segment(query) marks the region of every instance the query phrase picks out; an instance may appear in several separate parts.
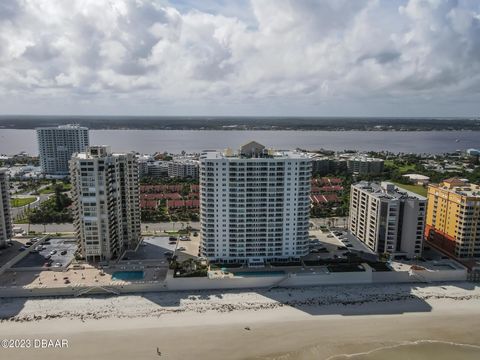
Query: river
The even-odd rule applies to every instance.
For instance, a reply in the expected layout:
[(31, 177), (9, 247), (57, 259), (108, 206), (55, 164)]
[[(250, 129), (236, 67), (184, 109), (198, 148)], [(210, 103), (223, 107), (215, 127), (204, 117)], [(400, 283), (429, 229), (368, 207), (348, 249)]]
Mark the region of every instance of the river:
[[(134, 151), (142, 153), (167, 152), (178, 153), (183, 150), (187, 152), (197, 152), (207, 149), (223, 149), (227, 147), (236, 148), (245, 143), (252, 140), (258, 141), (268, 147), (284, 149), (302, 148), (312, 150), (323, 148), (333, 150), (341, 150), (350, 149), (364, 151), (371, 151), (387, 150), (393, 152), (429, 153), (437, 154), (480, 147), (480, 132), (470, 131), (419, 131), (413, 132), (383, 131), (268, 131), (202, 130), (90, 130), (90, 144), (95, 145), (110, 145), (115, 152)], [(24, 151), (33, 155), (38, 154), (35, 130), (0, 129), (0, 154), (12, 155)]]

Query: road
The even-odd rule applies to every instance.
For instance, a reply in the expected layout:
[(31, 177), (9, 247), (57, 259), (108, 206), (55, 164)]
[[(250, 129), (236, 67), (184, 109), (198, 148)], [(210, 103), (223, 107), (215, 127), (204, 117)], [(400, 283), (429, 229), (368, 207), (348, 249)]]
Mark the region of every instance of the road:
[[(200, 222), (171, 222), (169, 223), (142, 223), (141, 228), (143, 233), (162, 233), (166, 230), (178, 230), (185, 227), (190, 226), (195, 229), (200, 229)], [(65, 233), (74, 231), (73, 224), (69, 223), (63, 224), (30, 224), (30, 231), (56, 233), (54, 232)], [(348, 224), (348, 217), (337, 217), (335, 218), (311, 218), (309, 222), (313, 223), (315, 227), (323, 226), (346, 227)], [(20, 227), (26, 231), (28, 231), (28, 224), (16, 224), (15, 227)]]
[(24, 212), (30, 209), (34, 209), (38, 207), (45, 201), (49, 199), (53, 194), (36, 194), (41, 190), (50, 185), (51, 184), (44, 184), (37, 189), (29, 191), (19, 194), (11, 195), (12, 198), (17, 197), (19, 198), (24, 197), (30, 197), (34, 196), (38, 198), (36, 201), (30, 204), (26, 205), (22, 207), (12, 207), (11, 212), (13, 221), (20, 219), (24, 217)]
[[(38, 207), (52, 195), (53, 194), (41, 194), (39, 195), (21, 195), (24, 196), (37, 196), (38, 199), (34, 202), (30, 204), (26, 205), (22, 207), (12, 207), (11, 210), (12, 217), (13, 221), (17, 220), (18, 219), (23, 218), (24, 212), (28, 210), (29, 209), (34, 209)], [(15, 197), (19, 197), (21, 196), (17, 196)]]
[[(73, 232), (74, 230), (73, 224), (69, 223), (65, 223), (63, 224), (29, 224), (15, 224), (14, 227), (20, 227), (26, 231), (31, 230), (29, 231), (55, 233), (57, 232), (62, 233)], [(142, 223), (142, 233), (149, 232), (154, 232), (161, 233), (167, 230), (178, 230), (187, 226), (190, 226), (195, 229), (199, 229), (201, 225), (197, 222), (177, 222), (173, 223)]]
[(313, 223), (315, 227), (324, 226), (334, 227), (347, 228), (348, 224), (348, 217), (333, 217), (329, 218), (311, 218), (309, 223)]

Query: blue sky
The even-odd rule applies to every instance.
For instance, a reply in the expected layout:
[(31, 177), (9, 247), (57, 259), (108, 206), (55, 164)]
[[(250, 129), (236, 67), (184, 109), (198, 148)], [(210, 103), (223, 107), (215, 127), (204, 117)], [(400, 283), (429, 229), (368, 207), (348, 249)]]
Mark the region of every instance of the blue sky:
[(0, 5), (0, 114), (238, 115), (377, 116), (480, 116), (480, 2), (464, 0), (327, 0), (323, 1), (305, 0), (200, 1), (110, 0), (1, 0)]

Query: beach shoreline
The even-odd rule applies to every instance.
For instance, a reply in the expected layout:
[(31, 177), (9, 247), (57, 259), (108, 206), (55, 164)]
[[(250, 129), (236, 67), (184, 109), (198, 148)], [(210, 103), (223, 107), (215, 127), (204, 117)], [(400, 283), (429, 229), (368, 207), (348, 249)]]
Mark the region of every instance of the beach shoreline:
[[(131, 358), (144, 359), (157, 358), (157, 347), (165, 359), (326, 359), (332, 356), (362, 352), (383, 347), (424, 340), (480, 345), (480, 288), (471, 283), (453, 283), (438, 285), (425, 285), (347, 286), (261, 290), (246, 292), (235, 291), (131, 295), (115, 297), (101, 296), (86, 298), (2, 299), (0, 303), (0, 338), (39, 338), (68, 339), (69, 349), (3, 349), (11, 359), (26, 359), (34, 351), (37, 359), (46, 359), (63, 354), (72, 359), (96, 358), (115, 359)], [(382, 291), (387, 298), (377, 297)]]

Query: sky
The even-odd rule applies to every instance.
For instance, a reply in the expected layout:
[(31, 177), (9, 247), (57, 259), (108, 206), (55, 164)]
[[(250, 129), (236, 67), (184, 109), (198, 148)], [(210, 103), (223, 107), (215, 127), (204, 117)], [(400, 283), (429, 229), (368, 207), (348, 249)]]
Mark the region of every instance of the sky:
[(0, 114), (77, 115), (190, 115), (213, 116), (232, 115), (259, 116), (480, 116), (480, 1), (472, 0), (204, 0), (160, 1), (150, 0), (0, 0)]

